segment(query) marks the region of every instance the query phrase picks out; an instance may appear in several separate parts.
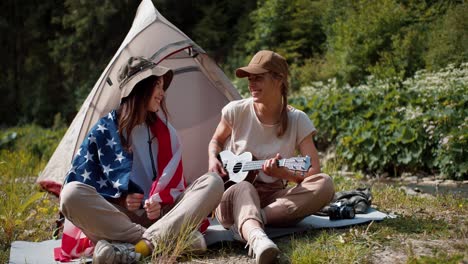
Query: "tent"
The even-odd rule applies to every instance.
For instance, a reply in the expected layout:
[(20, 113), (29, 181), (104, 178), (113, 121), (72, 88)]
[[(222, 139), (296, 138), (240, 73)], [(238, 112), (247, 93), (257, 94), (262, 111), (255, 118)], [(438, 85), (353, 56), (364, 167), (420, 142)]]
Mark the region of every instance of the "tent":
[(131, 56), (146, 56), (158, 64), (174, 69), (174, 78), (166, 98), (171, 122), (178, 132), (182, 142), (184, 174), (188, 184), (207, 171), (208, 163), (207, 149), (208, 143), (219, 121), (222, 107), (230, 101), (242, 98), (230, 81), (212, 59), (196, 44), (182, 32), (161, 15), (154, 6), (151, 0), (143, 0), (138, 8), (131, 28), (118, 50), (107, 66), (83, 104), (45, 168), (38, 177), (37, 181), (42, 187), (51, 192), (58, 195), (65, 176), (71, 164), (72, 159), (84, 138), (98, 119), (117, 107), (119, 103), (119, 90), (117, 78), (118, 69)]

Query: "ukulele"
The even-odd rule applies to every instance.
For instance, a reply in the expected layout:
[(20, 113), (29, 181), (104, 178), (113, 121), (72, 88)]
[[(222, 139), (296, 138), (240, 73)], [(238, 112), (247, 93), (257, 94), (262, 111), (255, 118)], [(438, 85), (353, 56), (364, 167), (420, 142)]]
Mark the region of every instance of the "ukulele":
[[(233, 182), (238, 183), (246, 179), (250, 171), (258, 170), (262, 169), (262, 165), (264, 164), (265, 160), (257, 160), (253, 161), (252, 153), (248, 152), (245, 152), (238, 156), (234, 154), (228, 150), (226, 150), (219, 153), (219, 157), (221, 162), (229, 177), (229, 181)], [(305, 172), (309, 169), (311, 165), (309, 155), (304, 157), (296, 157), (285, 159), (278, 160), (277, 167), (285, 167), (289, 169), (289, 170)]]

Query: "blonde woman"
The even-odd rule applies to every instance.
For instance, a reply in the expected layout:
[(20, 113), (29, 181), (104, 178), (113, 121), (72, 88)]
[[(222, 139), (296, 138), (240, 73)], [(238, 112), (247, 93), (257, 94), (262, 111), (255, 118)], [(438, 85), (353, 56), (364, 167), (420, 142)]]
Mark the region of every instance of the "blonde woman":
[[(216, 217), (223, 226), (232, 230), (238, 238), (249, 246), (249, 255), (255, 255), (257, 263), (269, 263), (275, 261), (280, 249), (267, 237), (264, 231), (265, 225), (278, 226), (294, 225), (305, 217), (319, 210), (333, 199), (334, 191), (333, 183), (328, 175), (321, 173), (318, 155), (312, 137), (316, 132), (315, 127), (304, 112), (287, 105), (288, 83), (288, 64), (282, 56), (272, 51), (262, 50), (255, 54), (248, 66), (236, 69), (236, 77), (247, 78), (251, 97), (246, 99), (231, 102), (222, 109), (222, 117), (208, 147), (209, 157), (209, 169), (227, 178), (228, 173), (218, 159), (218, 154), (224, 149), (230, 150), (235, 156), (249, 151), (255, 158), (265, 161), (254, 182), (243, 181), (228, 188), (223, 195), (220, 205), (216, 208)], [(278, 165), (278, 159), (294, 157), (296, 151), (311, 158), (311, 166), (303, 176)], [(287, 182), (295, 183), (294, 187), (285, 187)]]

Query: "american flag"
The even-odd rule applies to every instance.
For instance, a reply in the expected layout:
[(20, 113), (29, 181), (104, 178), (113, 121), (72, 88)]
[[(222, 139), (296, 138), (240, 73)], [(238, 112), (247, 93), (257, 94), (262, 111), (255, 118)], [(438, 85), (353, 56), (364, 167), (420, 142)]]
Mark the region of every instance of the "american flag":
[(128, 191), (130, 176), (132, 165), (132, 154), (123, 149), (118, 132), (118, 128), (116, 120), (116, 112), (112, 111), (105, 117), (100, 119), (97, 123), (91, 130), (76, 153), (66, 179), (66, 183), (74, 181), (82, 182), (95, 187), (98, 192), (105, 197), (118, 198), (124, 193)]
[[(105, 117), (101, 118), (92, 129), (76, 153), (70, 169), (66, 178), (66, 183), (73, 181), (79, 181), (95, 187), (98, 192), (105, 197), (118, 198), (123, 194), (130, 192), (142, 192), (141, 188), (131, 182), (130, 179), (132, 164), (132, 154), (126, 151), (121, 144), (118, 131), (116, 110), (114, 110)], [(151, 131), (158, 139), (158, 153), (157, 160), (158, 176), (157, 180), (153, 183), (150, 194), (152, 200), (165, 204), (170, 204), (186, 189), (186, 185), (183, 175), (182, 163), (181, 159), (182, 153), (179, 140), (175, 130), (169, 123), (165, 124), (159, 117), (156, 122), (150, 126)]]
[[(116, 111), (112, 111), (107, 116), (100, 119), (97, 124), (93, 127), (75, 155), (70, 169), (67, 175), (65, 182), (79, 181), (95, 187), (98, 193), (107, 197), (117, 198), (129, 191), (138, 191), (139, 187), (130, 181), (130, 176), (132, 164), (132, 155), (123, 149), (118, 132)], [(165, 204), (172, 204), (175, 200), (186, 188), (186, 183), (184, 178), (181, 158), (182, 152), (176, 130), (168, 123), (164, 123), (159, 117), (156, 122), (149, 127), (158, 140), (158, 155), (156, 161), (158, 165), (158, 179), (153, 182), (150, 193), (150, 199)], [(94, 246), (81, 230), (67, 219), (65, 221), (61, 246), (54, 249), (55, 260), (66, 261), (83, 256), (89, 256), (93, 254)], [(210, 223), (205, 219), (202, 226), (204, 231)]]

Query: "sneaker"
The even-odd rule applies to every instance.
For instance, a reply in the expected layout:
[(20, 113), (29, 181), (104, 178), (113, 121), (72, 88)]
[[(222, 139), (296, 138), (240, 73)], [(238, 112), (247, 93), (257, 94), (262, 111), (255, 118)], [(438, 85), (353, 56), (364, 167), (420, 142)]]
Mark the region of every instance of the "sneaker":
[(192, 251), (199, 252), (205, 252), (207, 249), (207, 245), (204, 237), (202, 233), (197, 230), (195, 230), (191, 235), (192, 244), (191, 244), (190, 248)]
[(273, 263), (276, 259), (280, 251), (275, 243), (271, 240), (268, 237), (262, 229), (257, 228), (250, 231), (249, 236), (248, 242), (246, 246), (249, 246), (249, 256), (256, 258), (256, 263), (259, 264)]
[(96, 245), (94, 250), (93, 259), (93, 264), (128, 264), (137, 262), (140, 259), (141, 255), (135, 252), (135, 248), (133, 244), (125, 243), (111, 243), (105, 240), (100, 240)]

